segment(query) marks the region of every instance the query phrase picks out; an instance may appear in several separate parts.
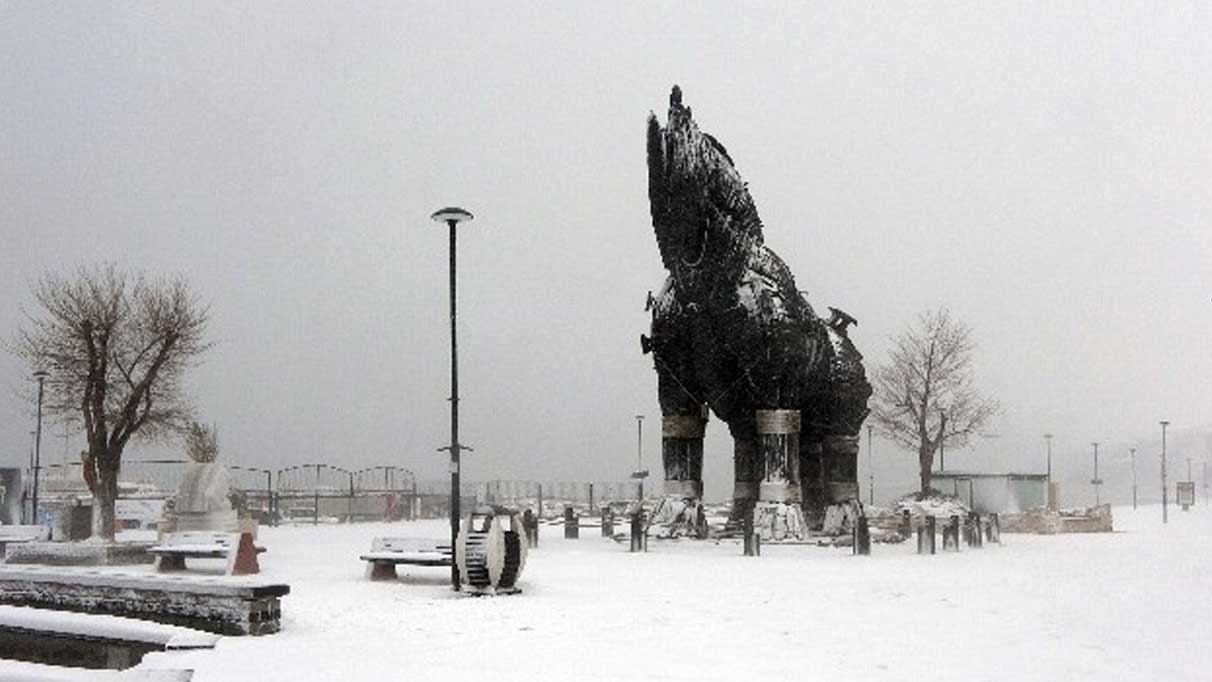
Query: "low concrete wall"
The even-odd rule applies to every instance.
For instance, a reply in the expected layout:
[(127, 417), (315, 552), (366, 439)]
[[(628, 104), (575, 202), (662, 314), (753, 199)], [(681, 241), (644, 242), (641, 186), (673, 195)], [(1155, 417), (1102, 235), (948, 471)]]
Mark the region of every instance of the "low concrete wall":
[(1106, 504), (1081, 510), (1067, 510), (1063, 511), (1039, 510), (1003, 515), (1001, 523), (1003, 532), (1045, 534), (1070, 533), (1113, 532), (1113, 520), (1110, 504)]

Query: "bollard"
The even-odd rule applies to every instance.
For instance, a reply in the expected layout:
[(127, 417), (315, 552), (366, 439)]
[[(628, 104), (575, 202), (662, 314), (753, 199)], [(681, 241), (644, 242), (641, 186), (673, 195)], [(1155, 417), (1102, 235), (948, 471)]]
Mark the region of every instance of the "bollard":
[(564, 535), (565, 539), (579, 539), (579, 521), (575, 511), (572, 506), (565, 506), (564, 513)]
[(744, 517), (742, 530), (743, 534), (743, 556), (760, 556), (761, 552), (761, 541), (760, 534), (755, 531), (754, 524), (753, 513), (752, 511)]
[(870, 555), (871, 548), (869, 526), (868, 519), (864, 513), (857, 518), (854, 531), (853, 553), (856, 555)]
[(645, 544), (645, 532), (643, 528), (642, 517), (642, 512), (634, 512), (630, 518), (630, 552), (637, 552), (646, 551)]
[(902, 516), (900, 521), (899, 530), (900, 535), (904, 538), (907, 539), (911, 537), (913, 533), (912, 523), (909, 509), (906, 509), (902, 511)]
[(949, 550), (955, 552), (960, 552), (960, 547), (959, 537), (960, 531), (960, 519), (958, 515), (951, 515), (949, 524), (944, 530), (944, 551)]
[(528, 547), (531, 548), (537, 547), (537, 539), (538, 525), (537, 518), (531, 509), (527, 508), (522, 515), (522, 526)]
[(613, 511), (608, 507), (602, 507), (600, 511), (601, 515), (601, 533), (602, 537), (613, 537)]
[(917, 533), (918, 544), (917, 549), (917, 554), (935, 554), (935, 520), (933, 516), (926, 516), (923, 525), (918, 528)]

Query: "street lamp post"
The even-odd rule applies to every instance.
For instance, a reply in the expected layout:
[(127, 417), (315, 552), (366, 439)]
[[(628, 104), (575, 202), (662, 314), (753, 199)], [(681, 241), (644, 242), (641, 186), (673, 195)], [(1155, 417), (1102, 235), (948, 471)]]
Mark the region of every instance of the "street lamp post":
[(1205, 460), (1202, 464), (1202, 487), (1204, 492), (1205, 504), (1205, 508), (1208, 508), (1209, 499), (1208, 492), (1208, 472), (1207, 468), (1208, 462)]
[(38, 505), (40, 461), (40, 446), (42, 426), (42, 413), (45, 379), (50, 375), (47, 371), (39, 369), (32, 374), (38, 383), (37, 412), (37, 419), (33, 473), (32, 504), (32, 522), (38, 525)]
[(1163, 494), (1162, 498), (1163, 506), (1163, 523), (1168, 523), (1168, 501), (1166, 459), (1166, 429), (1170, 422), (1166, 419), (1159, 422), (1162, 427), (1161, 475), (1162, 489)]
[(1046, 446), (1047, 454), (1046, 465), (1047, 481), (1051, 484), (1052, 467), (1051, 465), (1052, 449), (1051, 445), (1053, 436), (1051, 433), (1045, 433), (1044, 437), (1046, 441)]
[[(473, 216), (470, 212), (458, 207), (446, 207), (435, 212), (430, 216), (434, 221), (447, 224), (449, 232), (449, 298), (451, 353), (451, 441), (448, 448), (450, 455), (451, 491), (450, 512), (451, 540), (452, 551), (457, 546), (460, 518), (459, 500), (460, 486), (460, 454), (462, 449), (472, 450), (460, 445), (458, 434), (458, 378), (456, 312), (456, 227), (460, 222), (473, 220)], [(453, 589), (457, 591), (461, 589), (459, 570), (456, 562), (452, 562), (451, 579)]]
[(873, 425), (868, 425), (868, 460), (869, 482), (869, 504), (874, 507), (874, 471), (872, 461)]
[(637, 468), (633, 476), (638, 482), (638, 497), (641, 508), (644, 500), (644, 490), (643, 483), (644, 479), (647, 475), (647, 472), (643, 470), (642, 463), (642, 426), (645, 415), (636, 415), (637, 425)]
[(1100, 488), (1102, 481), (1098, 476), (1098, 442), (1093, 442), (1093, 453), (1094, 473), (1091, 482), (1094, 488), (1096, 500), (1096, 506), (1101, 505)]
[(940, 463), (939, 473), (945, 472), (945, 433), (946, 415), (944, 411), (940, 410), (939, 451), (940, 455), (939, 459)]
[(1131, 458), (1133, 482), (1132, 484), (1133, 504), (1134, 511), (1137, 509), (1137, 475), (1135, 457), (1136, 448), (1130, 448)]

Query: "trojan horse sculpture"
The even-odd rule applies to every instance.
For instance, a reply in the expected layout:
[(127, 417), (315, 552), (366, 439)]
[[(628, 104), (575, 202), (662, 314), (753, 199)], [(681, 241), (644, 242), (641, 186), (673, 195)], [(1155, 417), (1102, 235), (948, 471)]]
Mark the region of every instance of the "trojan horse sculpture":
[(647, 131), (650, 212), (661, 257), (669, 274), (659, 294), (648, 296), (652, 315), (651, 336), (641, 336), (642, 351), (653, 354), (663, 421), (664, 496), (654, 513), (654, 522), (666, 524), (674, 534), (706, 534), (701, 510), (703, 437), (710, 412), (728, 425), (735, 447), (734, 521), (753, 512), (758, 529), (766, 538), (801, 537), (806, 529), (842, 525), (858, 504), (857, 471), (858, 435), (872, 390), (866, 379), (861, 356), (847, 337), (847, 327), (856, 320), (832, 307), (830, 319), (822, 320), (801, 294), (787, 265), (763, 243), (762, 223), (745, 184), (723, 145), (698, 128), (674, 85), (665, 128), (650, 114)]

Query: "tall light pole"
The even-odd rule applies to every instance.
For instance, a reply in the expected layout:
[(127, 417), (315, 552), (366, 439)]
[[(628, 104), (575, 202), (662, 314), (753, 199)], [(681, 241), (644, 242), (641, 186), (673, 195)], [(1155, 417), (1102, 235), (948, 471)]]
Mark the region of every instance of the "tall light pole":
[(1205, 503), (1205, 508), (1208, 508), (1209, 499), (1208, 498), (1208, 463), (1205, 459), (1202, 464), (1202, 485), (1204, 493)]
[(33, 473), (32, 510), (32, 522), (36, 525), (38, 521), (37, 513), (38, 507), (40, 456), (40, 447), (42, 424), (42, 412), (45, 380), (50, 374), (46, 371), (41, 369), (34, 372), (33, 377), (38, 381), (37, 415), (37, 419)]
[(1102, 481), (1098, 476), (1098, 442), (1093, 442), (1093, 453), (1094, 473), (1091, 482), (1094, 488), (1096, 499), (1096, 506), (1101, 505), (1100, 488)]
[(939, 437), (940, 467), (939, 472), (941, 473), (945, 471), (945, 433), (946, 415), (944, 411), (940, 409), (940, 426)]
[(868, 459), (869, 481), (869, 504), (874, 507), (874, 471), (872, 461), (873, 426), (868, 424)]
[(1133, 505), (1135, 511), (1137, 508), (1137, 475), (1135, 457), (1136, 448), (1131, 448), (1130, 450), (1131, 456), (1132, 470), (1133, 484), (1132, 482)]
[(1159, 422), (1162, 427), (1162, 442), (1161, 465), (1161, 477), (1163, 497), (1163, 523), (1168, 523), (1168, 501), (1166, 459), (1166, 429), (1170, 422), (1166, 419)]
[(645, 415), (636, 415), (637, 425), (637, 468), (633, 475), (638, 482), (638, 497), (641, 507), (643, 502), (644, 496), (643, 480), (647, 476), (647, 472), (643, 470), (642, 463), (642, 426)]
[[(460, 484), (460, 450), (465, 449), (472, 450), (460, 445), (458, 435), (458, 380), (456, 312), (456, 227), (460, 222), (472, 220), (474, 216), (469, 212), (459, 207), (446, 207), (435, 212), (430, 216), (434, 221), (447, 224), (449, 231), (449, 301), (451, 344), (451, 441), (448, 448), (450, 455), (451, 493), (450, 510), (451, 544), (452, 551), (456, 549), (458, 539), (460, 518), (459, 500)], [(451, 574), (452, 587), (456, 592), (461, 589), (459, 570), (456, 562), (452, 561)]]
[(1046, 463), (1047, 481), (1051, 483), (1052, 468), (1051, 463), (1052, 450), (1051, 446), (1053, 434), (1049, 433), (1045, 433), (1044, 436), (1046, 443), (1047, 458)]

